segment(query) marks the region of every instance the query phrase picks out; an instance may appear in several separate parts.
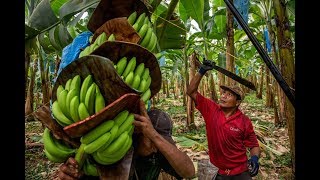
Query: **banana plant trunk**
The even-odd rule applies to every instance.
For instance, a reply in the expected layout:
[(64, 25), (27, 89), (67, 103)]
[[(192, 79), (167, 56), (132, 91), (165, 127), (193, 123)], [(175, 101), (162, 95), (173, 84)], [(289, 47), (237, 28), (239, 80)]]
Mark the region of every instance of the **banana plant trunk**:
[[(277, 36), (280, 55), (280, 67), (281, 73), (284, 78), (289, 86), (294, 90), (295, 88), (295, 72), (294, 65), (293, 48), (293, 44), (291, 40), (291, 34), (289, 30), (290, 23), (287, 16), (286, 12), (285, 0), (273, 0), (275, 13), (276, 22), (277, 30)], [(285, 95), (283, 91), (280, 98), (283, 102), (285, 115), (287, 124), (290, 143), (292, 159), (292, 169), (294, 175), (295, 173), (295, 110), (289, 99)]]
[(44, 104), (48, 104), (50, 100), (50, 98), (48, 92), (48, 84), (49, 80), (47, 79), (46, 78), (46, 73), (44, 69), (44, 65), (43, 61), (44, 63), (43, 57), (41, 52), (41, 48), (39, 48), (39, 63), (41, 79), (41, 82), (42, 96), (43, 94), (42, 99), (43, 97), (42, 102)]
[[(281, 71), (280, 67), (281, 69), (280, 65), (277, 51), (276, 50), (276, 38), (275, 33), (272, 26), (271, 21), (267, 21), (268, 30), (271, 43), (272, 49), (272, 58), (274, 59), (275, 63)], [(282, 103), (281, 104), (281, 99), (279, 98), (281, 95), (281, 91), (282, 91), (280, 86), (277, 81), (274, 84), (276, 87), (275, 91), (278, 97), (277, 99), (278, 101), (279, 107), (278, 120), (277, 124), (280, 124), (283, 120), (285, 116), (284, 113), (284, 107)], [(275, 28), (277, 28), (276, 26)]]
[(272, 86), (271, 83), (270, 70), (266, 67), (265, 66), (266, 72), (266, 107), (272, 108), (273, 106), (273, 99), (272, 88), (271, 90)]
[[(226, 55), (226, 66), (227, 70), (234, 73), (235, 71), (234, 66), (235, 68), (234, 61), (234, 56), (233, 58), (234, 52), (234, 31), (233, 27), (234, 23), (234, 17), (231, 11), (227, 7), (227, 25), (226, 29), (227, 33), (227, 37), (226, 48), (227, 46)], [(225, 83), (228, 85), (232, 85), (236, 83), (234, 80), (228, 77), (226, 77), (227, 82)], [(233, 0), (230, 0), (231, 3), (233, 3)]]
[[(187, 128), (188, 126), (191, 130), (192, 129), (191, 125), (194, 125), (194, 103), (192, 99), (188, 96), (187, 97)], [(190, 69), (189, 78), (190, 80), (193, 79), (194, 76), (196, 72), (195, 70), (196, 64), (195, 66), (196, 60), (196, 55), (194, 52), (190, 57)], [(188, 83), (190, 83), (189, 81)]]
[(37, 60), (34, 60), (34, 62), (33, 67), (30, 67), (30, 80), (28, 86), (27, 93), (27, 97), (25, 103), (25, 112), (26, 120), (29, 121), (33, 120), (34, 118), (32, 114), (33, 113), (34, 95), (34, 90), (35, 80), (37, 64)]
[[(24, 80), (25, 84), (25, 89), (27, 89), (28, 81), (28, 75), (30, 64), (30, 53), (26, 51), (25, 52), (25, 82)], [(27, 96), (27, 91), (25, 91), (25, 100)]]
[(166, 86), (165, 79), (163, 79), (162, 82), (162, 93), (165, 94), (166, 94)]
[(209, 81), (210, 93), (211, 99), (215, 101), (216, 103), (218, 99), (215, 86), (215, 82), (213, 76), (213, 75), (211, 72), (209, 75)]
[[(276, 97), (275, 94), (276, 93), (273, 93), (273, 100), (274, 116), (274, 122), (275, 126), (277, 126), (281, 124), (281, 122), (279, 116), (278, 109), (275, 97)], [(277, 86), (278, 82), (277, 84), (276, 80), (273, 80), (273, 87), (272, 85), (273, 92), (276, 92), (277, 88), (278, 88)]]
[[(189, 63), (187, 55), (187, 50), (185, 46), (183, 49), (184, 65), (185, 65), (184, 69), (185, 67), (184, 71), (185, 75), (184, 73), (185, 77), (184, 90), (184, 107), (187, 107), (187, 100), (188, 96), (186, 95), (186, 91), (189, 84), (189, 77), (188, 68), (189, 70), (188, 65)], [(187, 112), (187, 109), (186, 110)]]
[(169, 88), (169, 83), (167, 79), (165, 80), (166, 86), (166, 98), (169, 98), (170, 96), (169, 90), (170, 86)]
[(187, 106), (186, 99), (187, 98), (186, 95), (185, 88), (186, 84), (184, 79), (182, 79), (181, 84), (180, 84), (183, 97), (182, 100), (183, 98), (183, 106), (186, 107)]
[(264, 70), (264, 65), (261, 65), (260, 78), (260, 82), (259, 91), (256, 97), (259, 99), (262, 99), (263, 83), (264, 81), (263, 82), (264, 77), (263, 79), (264, 75), (263, 76), (264, 72), (263, 74)]

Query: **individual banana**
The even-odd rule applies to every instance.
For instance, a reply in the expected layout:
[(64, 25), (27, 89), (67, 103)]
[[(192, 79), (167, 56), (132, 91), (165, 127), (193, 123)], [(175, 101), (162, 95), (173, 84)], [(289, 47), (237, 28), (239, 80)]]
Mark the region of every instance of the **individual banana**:
[(117, 72), (119, 75), (120, 76), (121, 76), (125, 69), (127, 65), (127, 57), (122, 57), (117, 63), (116, 65), (117, 69), (116, 67)]
[(135, 22), (133, 26), (134, 29), (138, 32), (142, 26), (146, 15), (145, 12), (141, 14), (140, 15)]
[(114, 121), (112, 120), (108, 120), (99, 125), (87, 133), (80, 138), (80, 142), (84, 144), (89, 144), (107, 132), (111, 129), (112, 129), (114, 125)]
[(73, 79), (68, 79), (65, 85), (65, 90), (68, 90), (69, 91), (72, 80)]
[(53, 114), (53, 115), (59, 124), (64, 127), (65, 126), (69, 125), (73, 123), (68, 117), (66, 117), (60, 108), (59, 103), (58, 105), (58, 101), (54, 101), (54, 104), (53, 102), (51, 110)]
[(134, 72), (135, 77), (137, 75), (141, 76), (144, 71), (145, 67), (145, 64), (144, 63), (140, 63), (136, 68)]
[(83, 168), (84, 174), (88, 175), (89, 176), (99, 176), (97, 167), (93, 163), (92, 164), (88, 158), (87, 158), (84, 164)]
[(91, 86), (89, 88), (86, 94), (85, 101), (85, 103), (83, 104), (85, 104), (88, 111), (90, 115), (94, 114), (94, 107), (95, 107), (94, 103), (96, 90), (96, 85), (94, 81)]
[(130, 127), (129, 125), (130, 129), (128, 131), (129, 136), (133, 136), (132, 135), (134, 131), (134, 127), (136, 127), (132, 124)]
[(99, 46), (104, 43), (107, 39), (106, 33), (104, 32), (102, 32), (96, 39), (94, 43), (95, 44)]
[(84, 80), (81, 86), (80, 93), (80, 102), (85, 102), (85, 97), (88, 89), (91, 85), (93, 83), (93, 79), (91, 74), (89, 74)]
[(65, 160), (67, 159), (63, 158), (56, 157), (51, 154), (44, 148), (44, 152), (47, 158), (52, 162), (56, 163), (60, 163), (65, 162)]
[(141, 39), (144, 37), (148, 29), (148, 24), (143, 24), (143, 25), (138, 32), (139, 35)]
[(113, 163), (117, 162), (123, 158), (131, 147), (132, 143), (132, 139), (130, 138), (128, 138), (121, 149), (113, 154), (112, 155), (108, 154), (103, 154), (100, 152), (99, 151), (93, 154), (94, 159), (99, 163), (103, 165), (115, 164)]
[(125, 131), (129, 129), (129, 128), (132, 124), (134, 120), (134, 115), (131, 113), (130, 113), (123, 124), (120, 126), (119, 127), (117, 134), (119, 135), (123, 133)]
[(147, 31), (145, 37), (144, 35), (143, 39), (140, 39), (140, 43), (138, 43), (142, 46), (146, 48), (149, 43), (151, 37), (153, 32), (153, 29), (149, 27)]
[(151, 76), (149, 75), (146, 81), (146, 86), (144, 91), (142, 92), (145, 92), (150, 86), (152, 81), (151, 80)]
[(148, 77), (150, 73), (150, 72), (149, 68), (145, 68), (143, 73), (141, 77), (142, 79), (146, 79), (146, 81)]
[(133, 87), (131, 88), (138, 89), (139, 85), (140, 85), (140, 81), (141, 79), (139, 75), (134, 75), (133, 81), (131, 86)]
[(80, 120), (86, 119), (86, 118), (90, 116), (90, 115), (84, 103), (82, 101), (79, 105), (78, 110)]
[(138, 91), (143, 92), (147, 89), (146, 87), (147, 81), (146, 80), (141, 78), (140, 84), (138, 88)]
[[(105, 158), (107, 158), (112, 161), (115, 162), (119, 160), (123, 157), (124, 157), (124, 156), (130, 148), (132, 144), (132, 137), (128, 135), (128, 136), (120, 149), (117, 149), (119, 150), (111, 154), (105, 153), (106, 154), (102, 154), (102, 152), (97, 152), (99, 153)], [(107, 159), (106, 161), (108, 161)]]
[[(105, 102), (104, 98), (100, 92), (96, 92), (95, 101), (95, 113), (97, 113), (101, 111), (105, 106)], [(95, 88), (98, 89), (100, 88)]]
[(127, 75), (133, 70), (131, 69), (135, 69), (136, 63), (136, 59), (137, 58), (133, 57), (128, 61), (128, 63), (122, 75), (122, 76), (127, 77)]
[(60, 149), (56, 144), (55, 140), (53, 136), (48, 128), (45, 128), (42, 138), (43, 138), (44, 148), (48, 153), (54, 157), (59, 159), (63, 159), (65, 160), (76, 152), (74, 151), (76, 150), (72, 149), (64, 150), (66, 149)]
[(150, 88), (142, 94), (141, 99), (144, 100), (142, 101), (146, 103), (147, 99), (148, 101), (151, 96), (151, 92)]
[(69, 118), (70, 116), (72, 120), (73, 119), (71, 115), (70, 107), (71, 101), (73, 98), (74, 97), (79, 95), (79, 93), (77, 89), (71, 89), (68, 93), (66, 98), (66, 102), (65, 105), (66, 103), (66, 108), (68, 112), (69, 117), (68, 115)]
[(111, 134), (112, 133), (108, 132), (99, 137), (95, 140), (89, 144), (88, 144), (84, 147), (84, 151), (89, 154), (91, 154), (98, 150), (98, 149), (104, 145), (104, 143), (106, 143), (111, 136)]
[(118, 132), (119, 126), (116, 124), (114, 124), (112, 128), (109, 132), (111, 133), (110, 139), (101, 147), (96, 151), (99, 151), (103, 152), (106, 148), (107, 149), (109, 145), (113, 142), (113, 140), (117, 138), (117, 136), (116, 138)]
[(59, 85), (57, 89), (56, 95), (58, 100), (60, 94), (64, 89), (63, 85)]
[(155, 46), (157, 41), (157, 37), (155, 33), (154, 34), (153, 30), (148, 44), (146, 47), (149, 51), (152, 51)]
[(114, 34), (111, 34), (108, 39), (107, 41), (115, 41), (116, 39)]
[(134, 74), (132, 71), (126, 76), (125, 81), (126, 83), (131, 86), (132, 82), (133, 82)]
[(117, 124), (119, 126), (125, 121), (129, 114), (129, 111), (128, 110), (124, 110), (120, 112), (114, 119), (115, 124)]
[(57, 100), (60, 108), (64, 115), (69, 118), (68, 112), (69, 110), (67, 108), (66, 102), (68, 91), (69, 90), (64, 89), (66, 90), (63, 90), (60, 94), (58, 99)]
[(79, 111), (78, 113), (80, 103), (79, 96), (74, 96), (70, 102), (70, 115), (73, 121), (76, 122), (80, 120), (79, 113)]
[(135, 21), (137, 16), (137, 12), (135, 11), (129, 15), (128, 20), (129, 24), (132, 25), (133, 25)]
[(80, 92), (81, 84), (81, 79), (80, 75), (75, 75), (77, 76), (74, 76), (71, 82), (70, 86), (70, 90), (69, 91), (73, 89), (75, 89), (79, 92), (78, 93)]
[(132, 61), (132, 65), (130, 71), (130, 72), (134, 72), (134, 69), (135, 71), (137, 60), (136, 62), (136, 57), (133, 57), (129, 60)]
[(128, 138), (130, 138), (127, 131), (125, 131), (106, 148), (105, 151), (101, 152), (103, 154), (112, 154), (123, 147), (123, 145), (127, 139)]

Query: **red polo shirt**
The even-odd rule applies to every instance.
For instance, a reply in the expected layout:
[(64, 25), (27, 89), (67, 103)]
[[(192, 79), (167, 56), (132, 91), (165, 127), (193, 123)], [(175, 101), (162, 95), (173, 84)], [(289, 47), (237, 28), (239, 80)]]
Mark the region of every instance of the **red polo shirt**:
[(249, 169), (247, 167), (247, 162), (246, 147), (250, 148), (259, 146), (256, 135), (255, 135), (252, 124), (250, 119), (246, 116), (238, 109), (235, 114), (227, 118), (225, 116), (219, 105), (212, 100), (204, 97), (197, 91), (196, 102), (196, 107), (200, 112), (205, 120), (210, 162), (220, 169), (219, 170), (218, 173), (222, 175), (235, 175), (243, 172)]

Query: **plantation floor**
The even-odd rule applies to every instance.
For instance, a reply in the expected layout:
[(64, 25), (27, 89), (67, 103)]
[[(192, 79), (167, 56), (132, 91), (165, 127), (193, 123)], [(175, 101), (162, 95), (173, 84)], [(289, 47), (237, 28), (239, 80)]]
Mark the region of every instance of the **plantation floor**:
[[(273, 118), (274, 116), (273, 109), (265, 108), (263, 100), (256, 99), (254, 94), (249, 94), (241, 105), (241, 110), (252, 119), (256, 132), (261, 133), (262, 139), (260, 139), (266, 146), (262, 151), (260, 161), (260, 167), (259, 174), (253, 180), (278, 180), (293, 179), (290, 177), (291, 171), (291, 161), (289, 141), (286, 127), (275, 127), (273, 123)], [(206, 151), (207, 147), (205, 127), (201, 114), (195, 109), (195, 129), (188, 130), (186, 126), (186, 113), (182, 103), (182, 98), (172, 98), (174, 97), (164, 98), (166, 95), (160, 94), (161, 98), (155, 107), (162, 109), (169, 113), (174, 123), (173, 135), (177, 143), (178, 148), (187, 153), (194, 162), (196, 168), (198, 167), (197, 162), (200, 160), (210, 159)], [(26, 145), (25, 154), (25, 179), (30, 180), (55, 179), (57, 176), (56, 171), (60, 164), (48, 161), (43, 151), (43, 146), (41, 138), (44, 129), (39, 121), (25, 122), (25, 141)], [(264, 127), (264, 129), (258, 127)]]

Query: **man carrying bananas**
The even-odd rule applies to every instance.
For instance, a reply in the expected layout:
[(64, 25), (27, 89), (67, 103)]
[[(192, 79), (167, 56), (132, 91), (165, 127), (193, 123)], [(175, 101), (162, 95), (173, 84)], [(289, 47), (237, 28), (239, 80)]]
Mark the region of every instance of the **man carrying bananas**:
[[(172, 122), (167, 113), (157, 109), (152, 109), (147, 112), (144, 102), (140, 100), (140, 114), (134, 114), (135, 120), (133, 123), (135, 127), (135, 131), (133, 134), (133, 143), (134, 151), (129, 180), (157, 180), (161, 170), (163, 170), (178, 179), (195, 177), (195, 169), (193, 163), (186, 153), (179, 150), (175, 145), (174, 141), (171, 136), (172, 132)], [(59, 178), (63, 180), (80, 179), (86, 179), (81, 171), (78, 170), (78, 165), (74, 158), (70, 157), (65, 164), (60, 166)], [(106, 176), (107, 172), (99, 170), (99, 177), (92, 177), (95, 178), (102, 179)]]
[[(218, 173), (213, 179), (220, 180), (251, 180), (253, 176), (257, 175), (259, 169), (259, 165), (258, 161), (260, 153), (258, 141), (253, 128), (251, 120), (238, 109), (240, 104), (244, 98), (244, 94), (242, 90), (239, 86), (219, 86), (222, 89), (219, 103), (217, 103), (212, 100), (201, 95), (197, 90), (200, 82), (203, 76), (208, 70), (212, 70), (215, 65), (213, 61), (204, 60), (198, 71), (190, 82), (189, 86), (187, 89), (187, 93), (195, 103), (196, 107), (202, 115), (206, 124), (206, 131), (208, 143), (210, 162), (214, 165), (219, 168)], [(246, 153), (247, 149), (245, 148), (250, 148), (250, 154), (251, 158), (248, 160)]]

